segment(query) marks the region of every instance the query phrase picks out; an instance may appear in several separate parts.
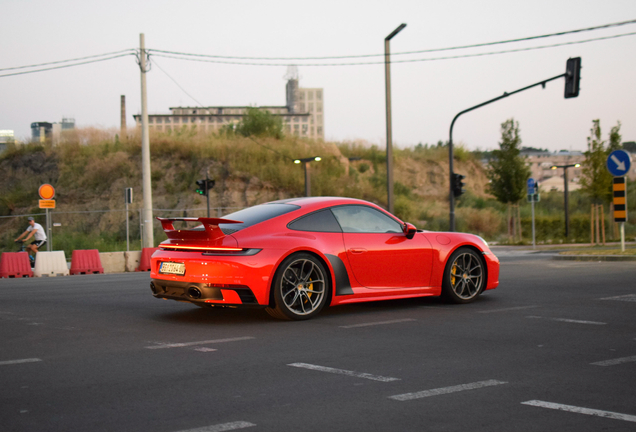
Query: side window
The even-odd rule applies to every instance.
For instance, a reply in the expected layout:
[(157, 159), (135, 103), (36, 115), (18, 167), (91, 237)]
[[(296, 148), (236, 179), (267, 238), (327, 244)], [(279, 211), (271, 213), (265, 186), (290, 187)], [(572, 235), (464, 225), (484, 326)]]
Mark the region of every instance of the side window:
[(319, 232), (342, 232), (340, 226), (332, 213), (328, 208), (302, 217), (292, 222), (288, 226), (289, 229), (300, 231)]
[(358, 205), (348, 205), (331, 208), (344, 233), (355, 233), (359, 232), (368, 233), (402, 233), (402, 227), (400, 223), (377, 210), (370, 207)]

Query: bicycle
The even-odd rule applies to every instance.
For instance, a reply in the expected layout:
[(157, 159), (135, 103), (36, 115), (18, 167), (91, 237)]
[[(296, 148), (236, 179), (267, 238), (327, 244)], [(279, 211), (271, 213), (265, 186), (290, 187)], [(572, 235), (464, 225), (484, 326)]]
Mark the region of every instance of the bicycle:
[(17, 243), (15, 244), (20, 244), (20, 249), (19, 247), (18, 252), (27, 252), (29, 259), (31, 267), (35, 267), (35, 257), (28, 253), (28, 251), (26, 248), (26, 244), (23, 240), (18, 240), (13, 242)]

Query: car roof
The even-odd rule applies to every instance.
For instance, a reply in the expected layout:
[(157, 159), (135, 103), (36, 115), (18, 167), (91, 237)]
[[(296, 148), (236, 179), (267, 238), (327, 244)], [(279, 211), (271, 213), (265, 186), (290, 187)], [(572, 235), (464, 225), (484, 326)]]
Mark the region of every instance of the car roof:
[(375, 206), (375, 204), (362, 200), (353, 198), (341, 197), (299, 197), (297, 198), (291, 198), (268, 203), (268, 204), (277, 203), (282, 203), (298, 205), (305, 210), (311, 211), (311, 210), (323, 208), (331, 206), (348, 204), (369, 205)]

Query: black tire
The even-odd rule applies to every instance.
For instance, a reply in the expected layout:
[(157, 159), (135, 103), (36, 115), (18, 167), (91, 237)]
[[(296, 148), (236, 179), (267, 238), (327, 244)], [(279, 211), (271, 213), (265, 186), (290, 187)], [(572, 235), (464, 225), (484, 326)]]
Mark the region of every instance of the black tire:
[(485, 278), (486, 274), (484, 262), (477, 252), (469, 248), (463, 247), (455, 251), (450, 257), (446, 264), (443, 279), (442, 290), (442, 294), (444, 298), (451, 302), (461, 304), (469, 303), (475, 300), (483, 290), (486, 282)]
[(305, 253), (297, 253), (285, 259), (277, 270), (272, 287), (274, 298), (275, 308), (267, 307), (266, 311), (275, 318), (289, 320), (304, 320), (312, 318), (322, 310), (326, 303), (330, 287), (330, 279), (329, 274), (321, 262), (315, 256)]

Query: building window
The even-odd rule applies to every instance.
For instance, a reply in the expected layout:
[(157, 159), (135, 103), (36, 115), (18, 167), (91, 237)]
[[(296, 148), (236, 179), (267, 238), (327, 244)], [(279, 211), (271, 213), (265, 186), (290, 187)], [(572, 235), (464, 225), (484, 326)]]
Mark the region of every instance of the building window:
[(166, 126), (166, 132), (169, 132), (167, 133), (171, 132), (172, 129), (171, 126)]
[(305, 93), (303, 91), (299, 91), (299, 100), (304, 101), (305, 97)]
[(314, 91), (309, 91), (308, 94), (308, 100), (313, 100), (314, 93), (312, 92)]
[(188, 123), (188, 117), (182, 117), (182, 123)]
[(163, 127), (164, 126), (160, 126), (158, 125), (156, 129), (159, 131), (162, 131)]
[(200, 120), (203, 124), (206, 120), (206, 118), (204, 117), (200, 117)]
[(151, 124), (152, 124), (154, 120), (152, 117), (149, 117), (148, 121), (150, 125)]
[(313, 112), (314, 110), (314, 105), (313, 103), (309, 103), (309, 112)]
[(302, 124), (302, 131), (303, 135), (306, 135), (308, 130), (308, 125), (304, 124), (303, 126)]
[(322, 115), (318, 115), (317, 118), (317, 123), (323, 124), (321, 123), (323, 122)]
[(316, 99), (318, 100), (322, 100), (322, 92), (321, 90), (317, 90), (316, 93)]
[(323, 128), (321, 127), (317, 127), (317, 133), (318, 135), (322, 135), (323, 133)]
[(159, 118), (156, 118), (156, 122), (157, 124), (161, 124), (163, 122), (161, 117), (157, 117)]
[(193, 109), (192, 114), (197, 114), (197, 112), (198, 111), (194, 110)]
[(299, 108), (300, 112), (304, 112), (305, 110), (305, 105), (304, 103), (300, 103)]
[(170, 117), (166, 117), (165, 119), (165, 123), (171, 123), (171, 119)]
[(195, 123), (196, 121), (196, 117), (192, 117), (191, 120), (192, 123)]
[(322, 112), (322, 103), (317, 103), (317, 112)]

